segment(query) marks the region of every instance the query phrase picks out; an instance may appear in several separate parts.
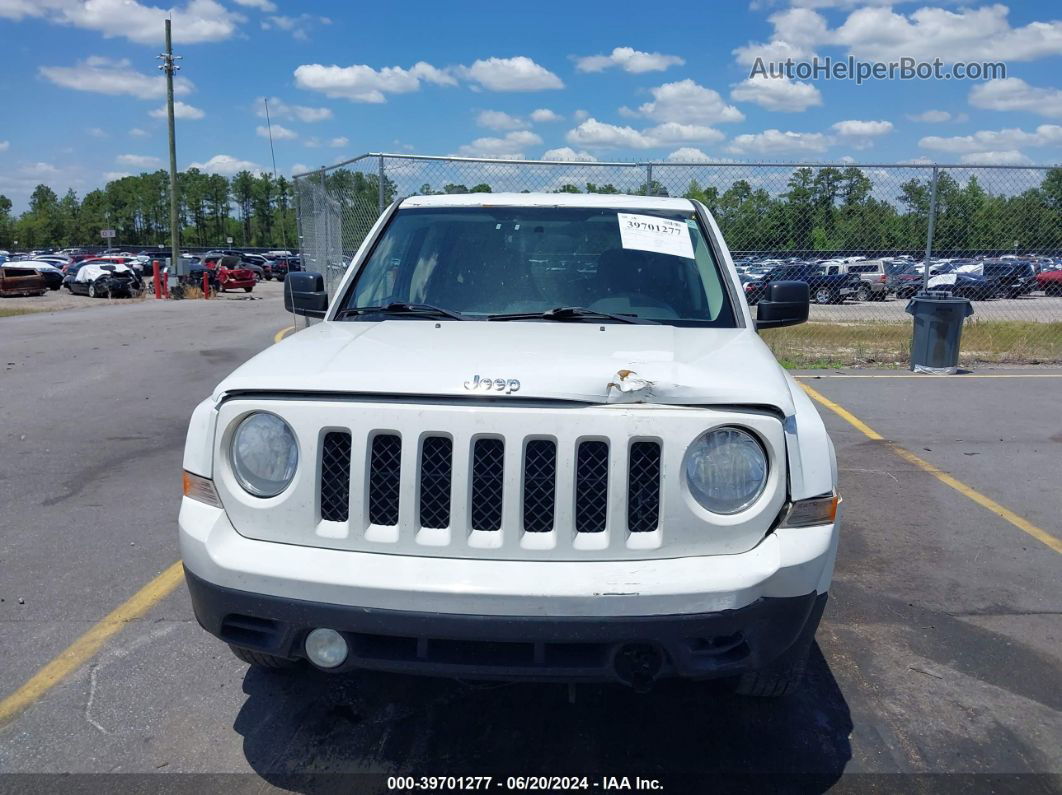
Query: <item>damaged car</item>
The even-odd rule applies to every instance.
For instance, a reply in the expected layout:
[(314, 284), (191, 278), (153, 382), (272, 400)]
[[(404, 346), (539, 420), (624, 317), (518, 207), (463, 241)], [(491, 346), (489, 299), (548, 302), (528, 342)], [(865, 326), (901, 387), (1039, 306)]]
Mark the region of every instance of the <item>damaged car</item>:
[(750, 308), (719, 228), (704, 204), (689, 199), (595, 194), (457, 194), (410, 197), (392, 204), (362, 244), (331, 299), (319, 272), (287, 273), (285, 307), (316, 322), (245, 362), (193, 410), (186, 440), (178, 539), (197, 621), (247, 663), (269, 669), (380, 670), (456, 678), (613, 683), (644, 691), (666, 677), (727, 680), (739, 694), (773, 698), (797, 689), (830, 589), (840, 524), (835, 451), (811, 399), (780, 366), (757, 332), (804, 322), (810, 309), (808, 281), (774, 280)]
[(142, 293), (143, 285), (138, 273), (128, 265), (117, 263), (87, 261), (70, 267), (63, 281), (70, 293), (96, 298), (135, 297)]

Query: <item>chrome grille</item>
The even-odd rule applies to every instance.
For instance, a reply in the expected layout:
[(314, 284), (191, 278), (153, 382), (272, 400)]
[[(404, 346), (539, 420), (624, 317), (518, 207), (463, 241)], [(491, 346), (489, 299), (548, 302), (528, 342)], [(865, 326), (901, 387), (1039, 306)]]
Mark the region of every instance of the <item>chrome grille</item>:
[(479, 531), (497, 531), (501, 528), (502, 520), (504, 473), (504, 443), (501, 439), (491, 438), (481, 438), (476, 441), (473, 450), (471, 470), (471, 500), (470, 511), (471, 529)]
[(661, 452), (659, 442), (637, 442), (631, 445), (628, 478), (628, 529), (631, 533), (650, 532), (657, 529), (659, 522), (660, 498), (660, 468)]
[(556, 498), (556, 445), (552, 440), (535, 439), (527, 443), (524, 460), (523, 525), (525, 532), (548, 532), (553, 529)]
[(575, 528), (578, 533), (599, 533), (605, 531), (608, 502), (608, 476), (609, 458), (608, 443), (601, 441), (585, 441), (579, 444), (576, 463), (575, 506)]
[(351, 433), (334, 431), (326, 434), (323, 440), (321, 458), (321, 481), (320, 498), (321, 520), (346, 522), (349, 514), (351, 460)]
[(451, 515), (452, 453), (452, 440), (447, 437), (434, 436), (423, 439), (420, 467), (420, 526), (427, 528), (449, 528)]
[(372, 442), (369, 478), (369, 523), (380, 525), (397, 525), (399, 517), (399, 503), (401, 476), (401, 437), (391, 434), (382, 434), (374, 437)]

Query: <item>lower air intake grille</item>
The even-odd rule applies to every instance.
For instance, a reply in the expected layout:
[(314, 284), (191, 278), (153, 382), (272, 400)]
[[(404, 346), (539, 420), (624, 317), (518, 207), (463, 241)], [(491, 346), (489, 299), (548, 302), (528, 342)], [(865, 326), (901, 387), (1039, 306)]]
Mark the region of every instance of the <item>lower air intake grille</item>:
[(328, 432), (324, 437), (321, 462), (321, 519), (330, 521), (343, 522), (347, 521), (349, 512), (351, 458), (351, 434), (347, 432)]
[(525, 450), (523, 502), (523, 520), (525, 532), (548, 532), (553, 529), (555, 508), (556, 445), (553, 441), (537, 439), (528, 442)]
[(587, 441), (581, 443), (578, 448), (576, 465), (575, 504), (575, 530), (581, 533), (597, 533), (605, 530), (607, 510), (609, 449), (607, 443), (602, 441)]
[(633, 533), (655, 531), (659, 523), (660, 495), (660, 462), (661, 458), (660, 445), (655, 442), (635, 442), (630, 449), (628, 492), (628, 530)]
[(445, 528), (450, 526), (451, 506), (452, 461), (452, 439), (445, 437), (428, 437), (423, 440), (420, 474), (420, 525), (426, 528)]
[(399, 516), (399, 505), (401, 450), (401, 440), (399, 436), (391, 434), (375, 436), (372, 442), (369, 479), (369, 523), (380, 525), (397, 525)]
[(470, 516), (472, 529), (480, 531), (498, 531), (501, 527), (503, 499), (504, 459), (504, 444), (501, 439), (491, 438), (484, 438), (476, 441), (473, 450)]

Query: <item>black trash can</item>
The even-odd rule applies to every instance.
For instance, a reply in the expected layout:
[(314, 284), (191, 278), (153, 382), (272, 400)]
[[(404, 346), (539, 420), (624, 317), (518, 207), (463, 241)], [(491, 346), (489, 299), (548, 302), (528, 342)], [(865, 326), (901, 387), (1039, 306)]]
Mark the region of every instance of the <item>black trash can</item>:
[(914, 317), (911, 351), (911, 371), (938, 374), (953, 374), (957, 372), (962, 329), (964, 320), (974, 312), (969, 299), (954, 297), (945, 291), (923, 291), (911, 298), (905, 311)]

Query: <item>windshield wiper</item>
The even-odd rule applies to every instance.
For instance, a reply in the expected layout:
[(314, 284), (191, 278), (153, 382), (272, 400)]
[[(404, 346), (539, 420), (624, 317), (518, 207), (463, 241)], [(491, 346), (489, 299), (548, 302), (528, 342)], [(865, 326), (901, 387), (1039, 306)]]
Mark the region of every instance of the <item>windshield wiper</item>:
[(347, 316), (372, 313), (419, 315), (427, 317), (443, 317), (455, 320), (468, 320), (465, 316), (457, 312), (427, 304), (395, 302), (382, 305), (361, 307), (349, 307), (338, 311), (335, 317), (339, 319)]
[(569, 306), (567, 307), (558, 307), (542, 312), (531, 312), (492, 314), (487, 316), (487, 320), (494, 321), (537, 319), (552, 321), (562, 321), (586, 319), (609, 319), (624, 323), (635, 324), (658, 324), (658, 321), (642, 318), (635, 314), (614, 314), (591, 309), (587, 307)]

